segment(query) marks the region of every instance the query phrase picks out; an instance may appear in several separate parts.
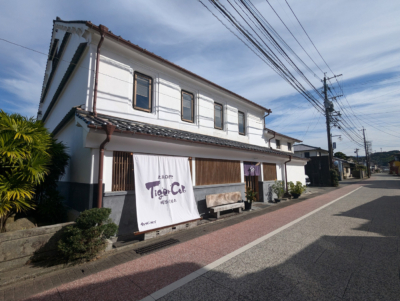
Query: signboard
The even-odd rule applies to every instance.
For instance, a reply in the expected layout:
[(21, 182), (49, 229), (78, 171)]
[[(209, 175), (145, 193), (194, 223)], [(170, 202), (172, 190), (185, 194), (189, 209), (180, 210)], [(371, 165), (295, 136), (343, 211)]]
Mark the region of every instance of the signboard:
[(193, 188), (190, 173), (188, 158), (182, 157), (158, 156), (134, 154), (133, 156), (135, 177), (135, 191), (138, 228), (140, 232), (151, 230), (200, 218), (194, 196)]

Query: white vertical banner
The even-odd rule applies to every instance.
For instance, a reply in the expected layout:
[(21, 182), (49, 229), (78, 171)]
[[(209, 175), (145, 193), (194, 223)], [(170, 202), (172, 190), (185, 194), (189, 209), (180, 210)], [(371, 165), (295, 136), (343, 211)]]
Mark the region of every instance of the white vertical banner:
[(138, 227), (140, 232), (151, 230), (200, 218), (195, 200), (194, 195), (189, 166), (189, 162), (187, 157), (162, 156), (133, 154), (135, 181), (135, 192)]

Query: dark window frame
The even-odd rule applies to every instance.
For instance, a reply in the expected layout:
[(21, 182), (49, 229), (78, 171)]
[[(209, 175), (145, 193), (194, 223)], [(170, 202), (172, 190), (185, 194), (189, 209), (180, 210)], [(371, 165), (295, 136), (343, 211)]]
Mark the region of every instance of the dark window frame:
[[(194, 93), (189, 92), (184, 90), (181, 90), (181, 120), (186, 122), (193, 123), (194, 123), (194, 110), (195, 102)], [(183, 95), (185, 94), (190, 95), (192, 98), (192, 120), (188, 120), (183, 117)]]
[(281, 149), (281, 141), (279, 139), (275, 139), (276, 145), (276, 149)]
[[(133, 89), (133, 108), (136, 110), (145, 111), (143, 112), (151, 113), (152, 112), (153, 96), (153, 78), (150, 76), (135, 71), (134, 73), (133, 80), (134, 78)], [(139, 107), (136, 106), (136, 100), (137, 80), (137, 76), (145, 78), (149, 80), (150, 81), (149, 84), (150, 88), (149, 89), (149, 109), (146, 109)]]
[[(304, 152), (304, 157), (306, 158), (310, 158), (310, 152)], [(307, 156), (307, 154), (308, 154), (308, 155)]]
[(288, 151), (292, 151), (292, 144), (289, 142), (287, 143), (288, 147)]
[[(214, 128), (216, 129), (223, 130), (224, 124), (224, 111), (223, 113), (224, 108), (222, 104), (214, 102)], [(221, 107), (221, 127), (217, 127), (215, 123), (215, 107), (217, 106)]]
[[(245, 113), (241, 111), (238, 111), (238, 130), (240, 135), (246, 135), (246, 122)], [(244, 133), (240, 132), (239, 121), (240, 120), (239, 117), (241, 113), (243, 116), (243, 132)]]

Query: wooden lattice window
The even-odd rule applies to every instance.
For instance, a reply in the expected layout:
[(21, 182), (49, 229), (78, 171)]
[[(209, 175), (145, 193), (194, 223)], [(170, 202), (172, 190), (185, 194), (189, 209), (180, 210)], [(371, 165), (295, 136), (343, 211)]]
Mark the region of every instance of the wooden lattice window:
[(201, 158), (196, 158), (195, 163), (196, 185), (207, 185), (218, 184), (239, 183), (241, 182), (240, 165), (240, 161), (224, 160), (207, 159)]
[(135, 189), (134, 177), (134, 173), (133, 154), (128, 152), (113, 151), (113, 160), (112, 183), (112, 191), (127, 191)]
[(263, 163), (263, 181), (273, 181), (277, 180), (276, 164), (272, 163)]

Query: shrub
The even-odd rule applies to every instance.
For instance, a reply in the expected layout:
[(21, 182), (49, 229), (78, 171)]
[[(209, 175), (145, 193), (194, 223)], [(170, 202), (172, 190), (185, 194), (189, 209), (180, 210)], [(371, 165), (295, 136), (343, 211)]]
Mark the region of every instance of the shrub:
[(251, 203), (256, 200), (256, 198), (257, 192), (256, 192), (252, 189), (248, 187), (246, 190), (245, 194), (246, 196), (246, 201), (250, 203)]
[(334, 169), (330, 169), (331, 182), (332, 186), (336, 187), (339, 186), (339, 181), (338, 172)]
[(109, 217), (111, 213), (111, 209), (107, 208), (94, 208), (83, 212), (82, 212), (76, 221), (76, 224), (66, 227), (61, 239), (58, 243), (58, 249), (62, 256), (68, 261), (89, 261), (96, 257), (100, 251), (104, 250), (106, 243), (105, 239), (110, 237), (116, 234), (118, 227), (115, 223), (113, 223)]
[(8, 217), (15, 213), (26, 211), (35, 207), (33, 200), (35, 192), (35, 186), (43, 182), (45, 177), (49, 172), (49, 166), (51, 162), (51, 157), (48, 152), (51, 142), (51, 137), (41, 121), (38, 121), (33, 118), (27, 118), (17, 114), (8, 114), (0, 110), (0, 232), (5, 231), (5, 225)]
[(284, 195), (285, 191), (284, 182), (282, 181), (275, 181), (275, 183), (271, 186), (272, 190), (277, 196), (278, 200), (279, 199)]
[(295, 185), (293, 182), (289, 182), (289, 192), (292, 194), (296, 194), (300, 195), (306, 190), (306, 186), (302, 185), (303, 184), (299, 181), (297, 181)]
[(37, 208), (36, 213), (37, 218), (40, 222), (49, 223), (51, 224), (64, 222), (66, 217), (66, 209), (63, 203), (63, 199), (57, 189), (58, 180), (65, 174), (67, 164), (70, 157), (67, 153), (67, 147), (62, 142), (58, 142), (52, 138), (48, 152), (51, 157), (51, 161), (49, 165), (49, 173), (45, 176), (44, 181), (35, 187), (35, 200)]

